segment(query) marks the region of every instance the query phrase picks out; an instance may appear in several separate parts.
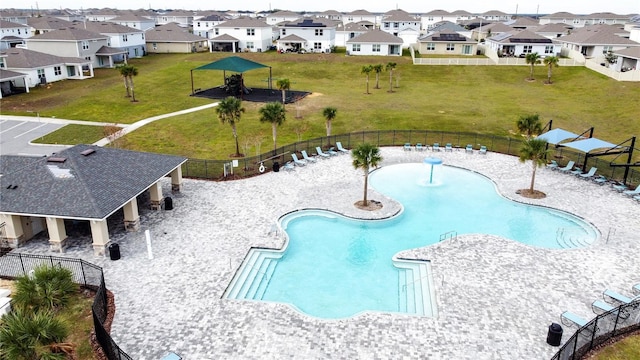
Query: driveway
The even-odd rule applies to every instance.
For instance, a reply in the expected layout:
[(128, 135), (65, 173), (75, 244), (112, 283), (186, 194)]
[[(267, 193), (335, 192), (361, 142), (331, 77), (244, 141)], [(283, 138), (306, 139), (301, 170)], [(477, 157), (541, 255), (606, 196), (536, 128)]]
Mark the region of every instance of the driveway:
[(46, 156), (68, 147), (65, 145), (46, 145), (32, 144), (31, 141), (39, 138), (64, 126), (64, 124), (60, 124), (43, 121), (39, 118), (35, 118), (27, 120), (19, 120), (21, 119), (11, 120), (2, 118), (0, 121), (0, 155), (18, 155), (41, 156)]

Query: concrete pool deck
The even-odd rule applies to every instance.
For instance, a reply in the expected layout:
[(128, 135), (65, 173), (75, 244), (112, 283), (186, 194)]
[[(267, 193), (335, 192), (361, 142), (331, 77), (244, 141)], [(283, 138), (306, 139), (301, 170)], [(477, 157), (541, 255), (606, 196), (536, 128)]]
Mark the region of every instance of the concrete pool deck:
[[(164, 182), (164, 193), (173, 197), (173, 211), (141, 211), (141, 231), (133, 233), (114, 232), (111, 239), (118, 243), (123, 257), (117, 261), (94, 257), (89, 238), (72, 238), (64, 256), (79, 257), (104, 267), (107, 287), (114, 293), (117, 308), (111, 334), (118, 345), (136, 360), (160, 359), (169, 349), (186, 359), (363, 359), (384, 358), (483, 359), (548, 359), (559, 349), (546, 344), (547, 327), (567, 309), (587, 319), (594, 317), (590, 305), (607, 288), (631, 295), (631, 285), (640, 282), (640, 220), (640, 203), (610, 189), (566, 174), (538, 168), (535, 188), (548, 194), (544, 200), (522, 199), (515, 191), (530, 186), (531, 163), (522, 164), (514, 157), (492, 153), (485, 156), (460, 152), (405, 151), (401, 148), (382, 148), (383, 166), (396, 163), (419, 162), (432, 155), (442, 158), (445, 165), (459, 166), (482, 173), (495, 181), (501, 194), (519, 201), (563, 209), (584, 218), (598, 228), (602, 237), (589, 247), (569, 250), (539, 249), (495, 236), (472, 234), (426, 247), (402, 252), (401, 256), (431, 260), (439, 317), (433, 318), (387, 313), (367, 313), (348, 319), (326, 320), (309, 317), (284, 304), (220, 299), (250, 247), (281, 247), (283, 240), (269, 232), (280, 215), (301, 208), (326, 208), (352, 216), (388, 216), (398, 210), (400, 205), (370, 189), (369, 198), (384, 202), (383, 211), (368, 214), (354, 208), (353, 203), (362, 199), (363, 171), (353, 169), (350, 155), (340, 155), (287, 172), (269, 173), (254, 178), (227, 182), (186, 180), (181, 194), (170, 195), (170, 182)], [(49, 251), (46, 239), (41, 238), (28, 242), (19, 252), (58, 255)], [(148, 260), (144, 231), (150, 229), (154, 258)], [(474, 216), (473, 209), (460, 208), (460, 217)], [(564, 327), (563, 344), (576, 329)]]

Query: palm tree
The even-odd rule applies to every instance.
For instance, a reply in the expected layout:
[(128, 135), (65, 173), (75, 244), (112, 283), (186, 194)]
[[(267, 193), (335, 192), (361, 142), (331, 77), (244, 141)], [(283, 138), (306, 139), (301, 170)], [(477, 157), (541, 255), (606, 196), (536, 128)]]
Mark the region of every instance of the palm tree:
[(277, 126), (282, 125), (285, 121), (286, 116), (284, 107), (281, 103), (277, 102), (270, 102), (263, 107), (259, 110), (260, 118), (260, 122), (266, 122), (271, 123), (272, 127), (272, 134), (274, 145), (274, 151), (276, 148), (277, 130)]
[(552, 83), (551, 79), (552, 73), (552, 68), (554, 67), (558, 67), (559, 62), (559, 58), (556, 56), (549, 56), (544, 58), (543, 63), (548, 66), (547, 83), (547, 84), (551, 84)]
[(384, 66), (381, 64), (375, 64), (377, 65), (373, 65), (373, 70), (375, 71), (376, 75), (376, 82), (375, 89), (379, 89), (379, 83), (380, 73), (384, 70)]
[(290, 89), (290, 80), (286, 78), (281, 79), (277, 80), (277, 86), (282, 92), (282, 104), (285, 104), (286, 100), (286, 91)]
[(131, 102), (136, 102), (135, 96), (134, 87), (133, 77), (138, 75), (138, 69), (131, 65), (126, 64), (119, 67), (120, 73), (125, 79), (126, 84), (127, 88), (127, 94), (129, 94), (129, 89), (131, 92), (131, 98), (132, 98)]
[(239, 157), (243, 156), (239, 153), (239, 148), (236, 124), (240, 121), (241, 114), (245, 111), (241, 104), (241, 100), (235, 97), (231, 96), (220, 101), (215, 110), (220, 121), (223, 124), (227, 123), (231, 125), (233, 136), (235, 140), (236, 146), (236, 151), (235, 156)]
[(529, 139), (540, 134), (542, 131), (542, 125), (539, 118), (539, 114), (528, 115), (520, 116), (516, 124), (519, 133), (526, 135), (527, 139)]
[(66, 359), (65, 354), (58, 351), (63, 348), (75, 347), (74, 345), (66, 343), (62, 343), (68, 334), (68, 330), (64, 323), (50, 311), (41, 311), (33, 312), (27, 309), (18, 307), (11, 312), (3, 316), (0, 325), (0, 359)]
[(395, 69), (397, 65), (395, 62), (388, 62), (386, 66), (386, 70), (389, 71), (390, 75), (390, 88), (389, 92), (393, 92), (393, 86), (392, 88), (393, 80), (393, 72)]
[(117, 67), (124, 81), (124, 85), (126, 90), (126, 97), (129, 98), (131, 97), (129, 83), (128, 74), (129, 68), (128, 70), (128, 65), (124, 64), (126, 65), (121, 65)]
[(382, 161), (382, 158), (380, 154), (379, 148), (371, 144), (367, 143), (362, 143), (354, 148), (352, 151), (353, 165), (355, 169), (362, 168), (365, 176), (363, 206), (368, 206), (367, 196), (368, 184), (368, 179), (369, 171), (371, 167), (377, 167), (378, 163)]
[(328, 139), (331, 135), (332, 120), (335, 119), (337, 113), (337, 109), (334, 107), (328, 106), (330, 107), (325, 107), (322, 112), (323, 115), (326, 120), (326, 132)]
[(71, 300), (71, 295), (77, 291), (78, 287), (74, 282), (71, 271), (65, 268), (44, 266), (40, 266), (34, 269), (33, 276), (22, 276), (17, 279), (15, 284), (16, 288), (16, 292), (13, 296), (13, 301), (14, 307), (32, 311), (45, 310), (54, 311), (66, 305)]
[(373, 70), (373, 66), (371, 65), (366, 65), (362, 67), (361, 72), (362, 74), (363, 72), (366, 76), (366, 94), (370, 94), (369, 89), (369, 76), (370, 74)]
[(530, 64), (530, 75), (528, 79), (530, 80), (534, 80), (533, 74), (534, 68), (535, 65), (541, 63), (540, 59), (540, 55), (536, 52), (534, 53), (528, 53), (525, 58), (527, 64)]
[(520, 162), (524, 163), (528, 160), (532, 160), (533, 169), (529, 192), (532, 193), (534, 192), (534, 186), (536, 171), (537, 167), (541, 167), (545, 165), (546, 161), (545, 159), (550, 150), (547, 149), (547, 141), (542, 139), (532, 138), (528, 138), (523, 144), (520, 150), (520, 154), (519, 158)]

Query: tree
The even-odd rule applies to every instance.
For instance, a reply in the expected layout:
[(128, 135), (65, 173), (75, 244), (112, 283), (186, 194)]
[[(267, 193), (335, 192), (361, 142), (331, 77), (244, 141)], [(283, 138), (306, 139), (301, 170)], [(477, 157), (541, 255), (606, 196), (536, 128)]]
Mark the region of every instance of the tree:
[(131, 97), (129, 85), (128, 72), (127, 66), (126, 64), (117, 67), (120, 73), (123, 78), (124, 84), (126, 91), (126, 97), (129, 98)]
[(384, 66), (381, 64), (375, 64), (377, 65), (373, 65), (373, 70), (375, 71), (376, 75), (376, 82), (375, 89), (380, 89), (379, 84), (380, 73), (384, 70)]
[(547, 80), (547, 84), (551, 84), (552, 83), (551, 79), (552, 73), (552, 68), (554, 67), (558, 67), (559, 63), (559, 58), (555, 56), (549, 56), (545, 58), (544, 57), (543, 63), (548, 67)]
[(125, 79), (125, 86), (127, 89), (127, 97), (129, 97), (129, 90), (132, 98), (131, 102), (136, 102), (135, 95), (133, 77), (138, 75), (138, 71), (137, 68), (131, 65), (126, 64), (118, 67), (120, 73)]
[(282, 92), (282, 104), (284, 105), (286, 101), (286, 91), (290, 89), (290, 80), (286, 78), (281, 79), (277, 80), (277, 86)]
[(236, 150), (235, 157), (241, 157), (239, 150), (237, 131), (236, 125), (240, 120), (241, 115), (245, 110), (241, 104), (241, 100), (235, 97), (231, 96), (226, 98), (219, 102), (218, 106), (215, 108), (218, 118), (222, 124), (228, 123), (231, 126), (233, 135), (236, 145)]
[(3, 316), (0, 325), (0, 359), (18, 359), (22, 360), (41, 359), (67, 359), (64, 352), (67, 348), (71, 351), (74, 345), (62, 342), (68, 336), (68, 330), (64, 323), (50, 311), (41, 311), (33, 312), (27, 309), (18, 307), (11, 312)]
[(361, 72), (362, 73), (366, 75), (366, 94), (370, 94), (369, 89), (369, 76), (370, 74), (373, 70), (373, 66), (371, 65), (366, 65), (362, 67)]
[(322, 112), (323, 115), (326, 120), (326, 131), (327, 137), (331, 137), (332, 120), (335, 119), (337, 113), (337, 109), (334, 107), (328, 106), (330, 107), (325, 107)]
[(285, 122), (286, 117), (285, 108), (281, 103), (277, 102), (270, 102), (263, 107), (259, 110), (260, 118), (260, 122), (266, 122), (271, 123), (272, 127), (272, 136), (274, 144), (274, 150), (276, 149), (277, 127), (281, 125)]
[(542, 125), (539, 118), (539, 114), (528, 115), (520, 116), (516, 123), (517, 128), (519, 133), (526, 135), (528, 140), (534, 136), (539, 135), (542, 131)]
[(390, 84), (390, 87), (389, 92), (393, 92), (393, 72), (395, 69), (397, 65), (395, 62), (388, 62), (386, 66), (386, 70), (389, 71), (390, 76), (389, 80)]
[(16, 292), (13, 296), (13, 303), (16, 308), (22, 308), (33, 311), (43, 310), (50, 311), (55, 311), (64, 306), (70, 301), (71, 295), (77, 291), (78, 287), (74, 282), (71, 271), (65, 268), (44, 266), (40, 266), (35, 268), (32, 276), (22, 276), (17, 279), (15, 284), (16, 288)]
[(533, 74), (534, 70), (534, 66), (541, 63), (540, 56), (537, 52), (533, 53), (528, 53), (525, 58), (527, 64), (530, 64), (530, 75), (528, 79), (530, 80), (534, 80)]
[(520, 154), (519, 158), (520, 162), (524, 163), (528, 160), (532, 161), (533, 168), (531, 181), (529, 190), (530, 194), (534, 192), (534, 186), (536, 171), (537, 167), (541, 167), (545, 165), (546, 161), (546, 156), (551, 151), (547, 149), (547, 141), (542, 139), (533, 138), (529, 138), (525, 140), (520, 150)]
[(368, 185), (368, 176), (371, 167), (377, 167), (378, 163), (382, 161), (382, 158), (378, 147), (368, 143), (362, 143), (354, 148), (352, 151), (353, 165), (355, 169), (363, 169), (365, 178), (364, 185), (364, 190), (363, 207), (368, 205), (367, 195)]

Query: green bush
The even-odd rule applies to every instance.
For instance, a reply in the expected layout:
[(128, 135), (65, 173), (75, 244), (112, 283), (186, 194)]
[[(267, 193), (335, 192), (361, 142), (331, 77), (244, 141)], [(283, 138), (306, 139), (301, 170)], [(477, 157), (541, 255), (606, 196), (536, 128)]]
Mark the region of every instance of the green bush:
[(12, 312), (3, 316), (0, 325), (0, 359), (30, 360), (61, 359), (66, 359), (65, 353), (57, 351), (68, 334), (68, 329), (66, 325), (50, 311), (46, 310), (34, 312), (28, 309), (22, 308), (15, 308)]
[(72, 294), (78, 290), (78, 285), (73, 282), (72, 274), (70, 270), (60, 267), (40, 266), (36, 268), (31, 276), (23, 276), (18, 278), (15, 283), (16, 291), (13, 297), (13, 303), (14, 307), (27, 309), (35, 312), (39, 310), (47, 310), (56, 311), (68, 303)]

